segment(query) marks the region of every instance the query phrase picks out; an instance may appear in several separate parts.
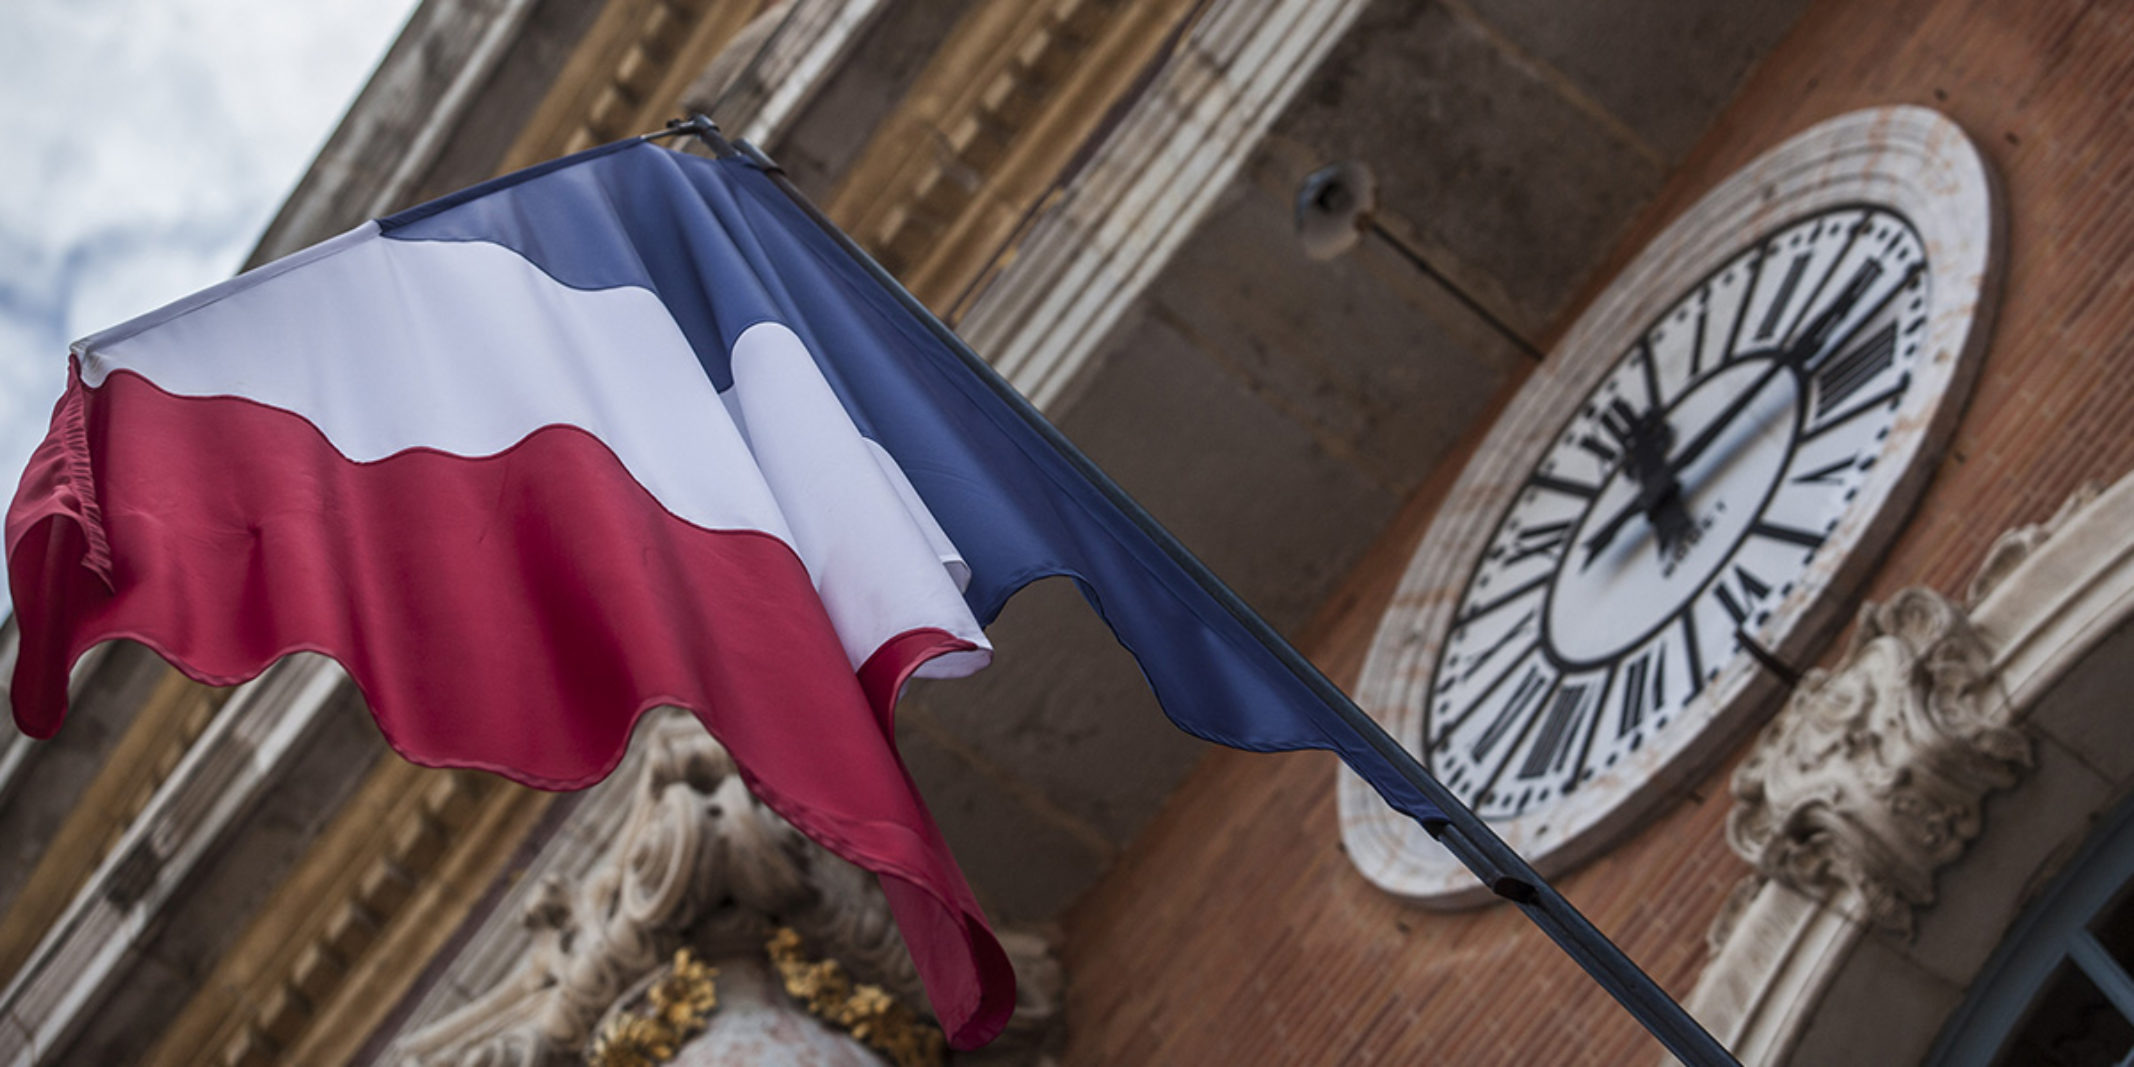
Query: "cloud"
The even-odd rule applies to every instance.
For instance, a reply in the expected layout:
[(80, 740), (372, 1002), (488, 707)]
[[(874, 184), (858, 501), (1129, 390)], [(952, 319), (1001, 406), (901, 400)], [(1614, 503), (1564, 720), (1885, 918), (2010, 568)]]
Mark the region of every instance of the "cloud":
[(0, 488), (11, 489), (64, 382), (66, 342), (147, 311), (231, 275), (311, 160), (412, 9), (411, 0), (10, 0), (0, 8), (0, 164)]

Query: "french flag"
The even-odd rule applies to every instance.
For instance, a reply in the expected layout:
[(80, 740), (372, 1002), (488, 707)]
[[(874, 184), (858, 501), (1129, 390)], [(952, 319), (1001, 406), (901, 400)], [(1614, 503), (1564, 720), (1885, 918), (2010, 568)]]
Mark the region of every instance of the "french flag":
[(544, 789), (581, 788), (617, 765), (637, 717), (656, 705), (687, 707), (726, 745), (757, 796), (820, 844), (879, 875), (951, 1044), (974, 1048), (998, 1034), (1014, 1006), (1013, 973), (893, 748), (892, 705), (907, 678), (963, 676), (991, 657), (982, 627), (1024, 583), (1071, 575), (1139, 661), (1173, 721), (1207, 740), (1252, 749), (1335, 748), (1404, 811), (1436, 815), (1410, 784), (1331, 720), (1316, 696), (987, 380), (952, 352), (747, 159), (705, 160), (632, 139), (513, 174), (354, 230), (75, 344), (67, 387), (8, 513), (5, 548), (22, 640), (11, 699), (22, 730), (49, 737), (64, 717), (70, 664), (97, 641), (135, 639), (205, 684), (235, 685), (299, 649), (335, 657), (362, 690), (391, 746), (418, 764), (488, 769)]

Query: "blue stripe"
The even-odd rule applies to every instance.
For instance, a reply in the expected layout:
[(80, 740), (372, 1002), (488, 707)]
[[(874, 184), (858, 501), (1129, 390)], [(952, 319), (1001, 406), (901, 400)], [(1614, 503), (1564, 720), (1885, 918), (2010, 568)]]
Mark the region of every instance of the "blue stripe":
[(732, 387), (729, 351), (741, 331), (760, 321), (780, 321), (800, 335), (861, 431), (892, 454), (973, 569), (967, 598), (978, 619), (989, 623), (1016, 589), (1040, 577), (1071, 576), (1140, 664), (1167, 713), (1180, 727), (1209, 740), (1246, 749), (1334, 748), (1399, 809), (1435, 819), (1435, 808), (1340, 723), (1294, 675), (904, 310), (752, 165), (741, 159), (709, 160), (633, 140), (587, 152), (380, 221), (384, 234), (397, 239), (492, 241), (510, 247), (563, 284), (586, 289), (639, 286), (653, 291), (671, 311), (718, 389)]

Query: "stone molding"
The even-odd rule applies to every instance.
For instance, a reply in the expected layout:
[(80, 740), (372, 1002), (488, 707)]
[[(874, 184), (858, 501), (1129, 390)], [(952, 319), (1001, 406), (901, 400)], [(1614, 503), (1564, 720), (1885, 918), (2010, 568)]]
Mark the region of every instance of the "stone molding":
[(1732, 779), (1736, 806), (1727, 823), (1727, 842), (1764, 876), (1780, 880), (1812, 897), (1825, 898), (1842, 889), (1857, 897), (1870, 923), (1901, 936), (1911, 932), (1911, 909), (1933, 903), (1933, 872), (1956, 857), (1981, 828), (1981, 801), (1989, 791), (2013, 786), (2031, 762), (2029, 743), (2009, 722), (2010, 710), (1994, 682), (1990, 656), (1960, 606), (1929, 590), (1914, 588), (1862, 611), (1852, 646), (1835, 672), (1813, 671), (1766, 729)]
[[(71, 811), (46, 843), (28, 877), (0, 915), (0, 982), (8, 981), (99, 867), (134, 818), (140, 814), (207, 727), (230, 693), (201, 686), (158, 662), (151, 668), (161, 675), (137, 707), (99, 769), (71, 805)], [(76, 716), (85, 717), (83, 699), (108, 699), (127, 690), (126, 679), (101, 678), (84, 686), (85, 674), (77, 666), (69, 698)], [(36, 742), (17, 731), (12, 738), (19, 747)], [(107, 643), (95, 646), (95, 652), (113, 647)]]
[(537, 0), (426, 0), (416, 12), (247, 259), (248, 268), (310, 245), (363, 220), (403, 207), (526, 26)]
[(354, 692), (342, 672), (321, 656), (295, 656), (280, 661), (232, 695), (153, 793), (0, 994), (0, 1063), (28, 1065), (67, 1045), (110, 991), (126, 982), (133, 953), (156, 932), (155, 918), (244, 820), (252, 805), (271, 787), (285, 760), (318, 726), (334, 702)]
[[(782, 0), (759, 15), (682, 91), (676, 111), (711, 114), (729, 137), (763, 145), (770, 144), (822, 86), (873, 20), (886, 9), (886, 0)], [(737, 82), (746, 73), (747, 84)], [(763, 49), (760, 65), (755, 57)]]
[(1734, 777), (1737, 805), (1728, 822), (1728, 842), (1756, 868), (1722, 909), (1709, 934), (1711, 957), (1686, 1004), (1746, 1064), (1786, 1063), (1821, 1011), (1828, 992), (1871, 934), (1904, 941), (1936, 898), (1934, 875), (1957, 859), (1982, 831), (1979, 804), (1990, 791), (2018, 786), (2032, 760), (2029, 718), (2041, 697), (2104, 638), (2134, 617), (2134, 475), (2103, 491), (2080, 489), (2050, 521), (2008, 531), (1988, 552), (1962, 606), (1932, 591), (1912, 589), (1865, 611), (1852, 647), (1838, 669), (1812, 674), (1761, 736)]
[(997, 273), (973, 275), (974, 296), (955, 307), (958, 332), (1040, 409), (1054, 414), (1070, 397), (1106, 337), (1223, 196), (1275, 119), (1356, 19), (1364, 0), (1211, 0), (1194, 20), (1184, 37), (1066, 182), (1042, 204), (1028, 226), (998, 258)]
[(345, 1062), (419, 974), (419, 962), (436, 951), (500, 872), (517, 843), (554, 797), (483, 772), (426, 768), (389, 756), (373, 769), (230, 946), (141, 1063), (148, 1067), (213, 1061), (224, 1064)]
[(658, 128), (672, 113), (685, 88), (770, 5), (758, 2), (714, 3), (701, 0), (608, 0), (581, 41), (577, 42), (549, 89), (496, 168), (499, 174)]
[(1038, 4), (977, 4), (963, 17), (894, 113), (886, 119), (828, 201), (826, 211), (930, 306), (947, 312), (1051, 189), (1118, 99), (1130, 92), (1190, 7), (1188, 0), (1050, 0)]
[[(629, 792), (618, 825), (593, 836), (560, 831), (557, 840), (585, 842), (600, 855), (575, 877), (544, 876), (517, 902), (526, 938), (515, 969), (474, 999), (403, 1034), (383, 1059), (422, 1065), (478, 1064), (484, 1067), (546, 1067), (579, 1060), (602, 1020), (686, 947), (698, 960), (761, 963), (768, 938), (779, 925), (797, 930), (812, 954), (837, 960), (856, 980), (880, 986), (898, 1000), (923, 1013), (927, 1000), (875, 877), (815, 845), (750, 795), (729, 756), (693, 717), (673, 712), (648, 721), (633, 746), (646, 755), (617, 775)], [(1012, 1033), (1036, 1031), (1057, 1020), (1059, 991), (1056, 964), (1046, 982), (1045, 950), (1026, 939), (1003, 938), (1028, 984)], [(519, 940), (491, 922), (464, 951), (479, 956), (489, 952), (484, 940)]]

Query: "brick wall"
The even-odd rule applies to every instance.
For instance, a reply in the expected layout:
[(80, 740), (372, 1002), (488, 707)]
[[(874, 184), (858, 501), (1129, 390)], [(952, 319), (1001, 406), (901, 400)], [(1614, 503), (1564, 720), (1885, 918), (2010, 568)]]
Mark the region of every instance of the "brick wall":
[[(1767, 59), (1613, 254), (1616, 265), (1721, 177), (1787, 136), (1825, 117), (1873, 104), (1918, 103), (1943, 109), (1968, 130), (1997, 167), (2009, 202), (2007, 272), (1999, 318), (1979, 382), (1942, 468), (1866, 594), (1873, 599), (1912, 584), (1959, 594), (1993, 538), (2010, 526), (2043, 520), (2083, 481), (2111, 482), (2134, 463), (2134, 229), (2134, 5), (2115, 3), (1822, 0)], [(1649, 1063), (1659, 1047), (1508, 907), (1445, 915), (1403, 905), (1367, 885), (1340, 853), (1330, 756), (1262, 756), (1222, 751), (1208, 755), (1107, 878), (1066, 917), (1071, 1064)], [(1687, 993), (1705, 960), (1704, 930), (1745, 867), (1720, 838), (1729, 800), (1725, 767), (1608, 854), (1558, 882), (1568, 895), (1674, 993)], [(1424, 485), (1312, 629), (1307, 646), (1339, 681), (1352, 680), (1377, 615), (1458, 459)]]

